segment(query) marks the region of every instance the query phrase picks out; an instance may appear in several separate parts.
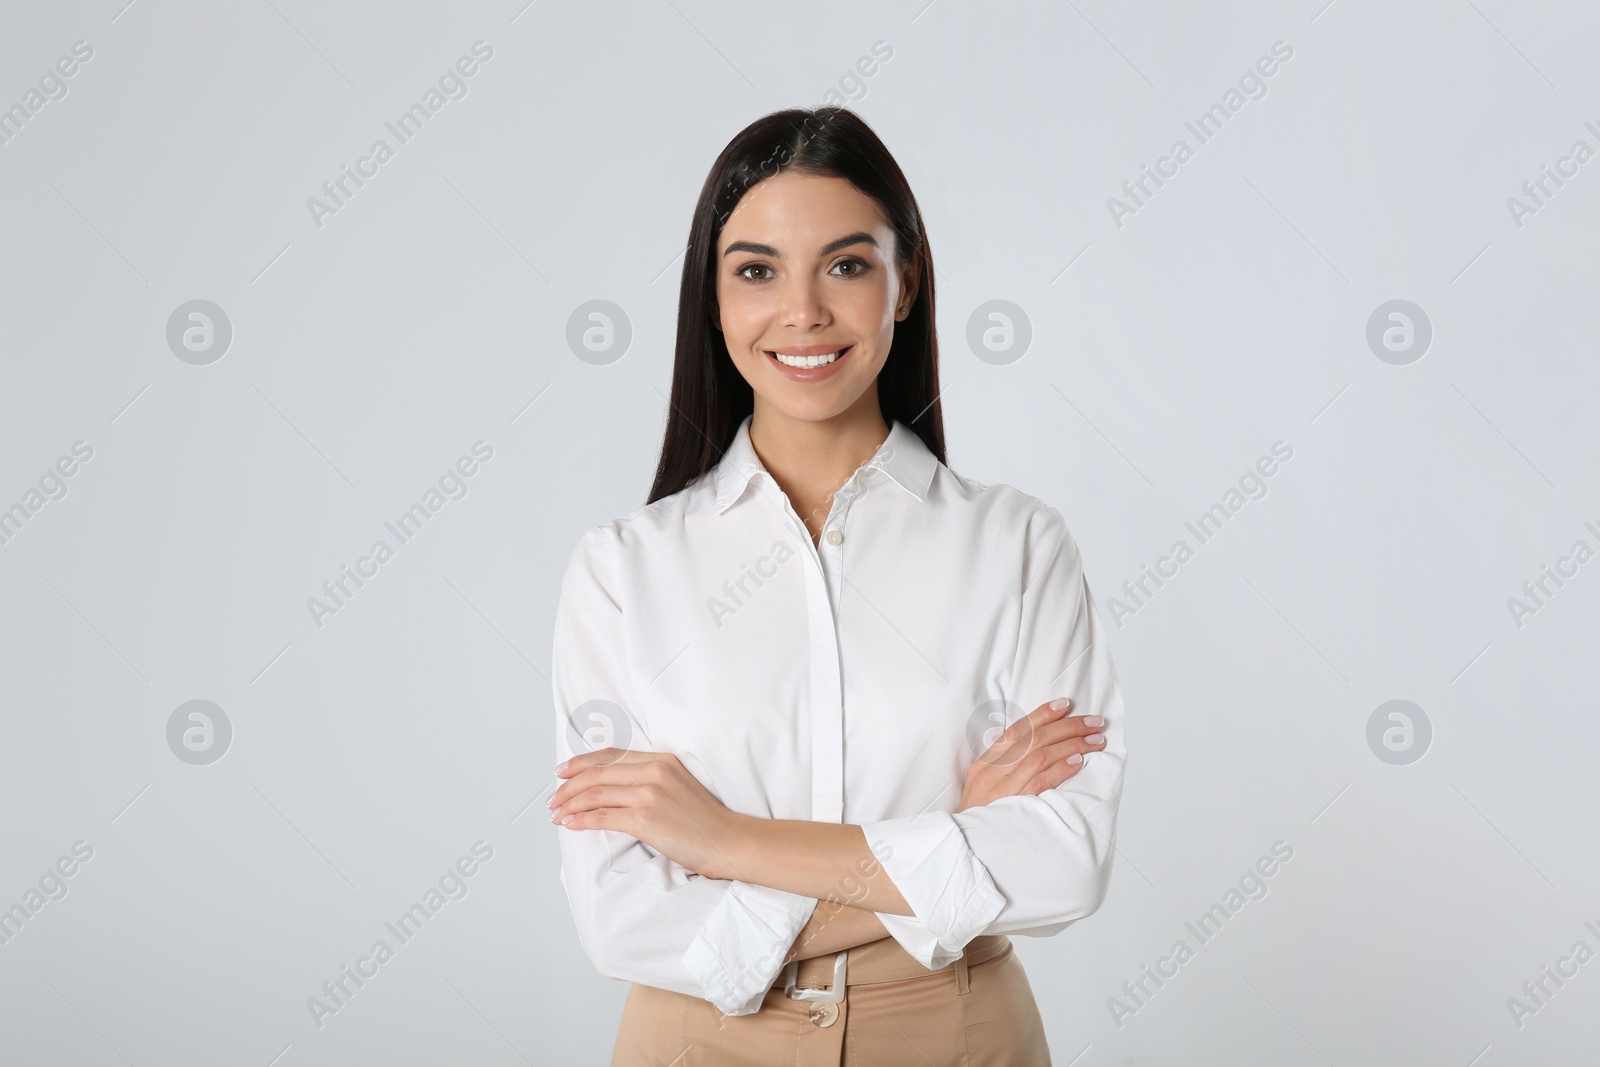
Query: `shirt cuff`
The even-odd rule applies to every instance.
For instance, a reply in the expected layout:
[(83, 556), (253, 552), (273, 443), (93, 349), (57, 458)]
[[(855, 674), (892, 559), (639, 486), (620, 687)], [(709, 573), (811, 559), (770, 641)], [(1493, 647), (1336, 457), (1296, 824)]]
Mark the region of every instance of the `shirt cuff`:
[(733, 881), (684, 955), (683, 964), (704, 991), (704, 997), (726, 1015), (745, 1015), (757, 1012), (783, 965), (789, 949), (817, 906), (817, 899), (740, 881)]
[(935, 970), (953, 961), (995, 918), (1006, 903), (988, 871), (972, 851), (951, 813), (934, 811), (912, 817), (861, 824), (874, 855), (912, 909), (917, 923), (895, 922), (907, 917), (880, 914), (886, 929), (921, 965)]
[(931, 970), (937, 970), (953, 962), (962, 955), (962, 950), (946, 950), (921, 921), (914, 917), (879, 912), (878, 916), (887, 931), (903, 949), (920, 963)]

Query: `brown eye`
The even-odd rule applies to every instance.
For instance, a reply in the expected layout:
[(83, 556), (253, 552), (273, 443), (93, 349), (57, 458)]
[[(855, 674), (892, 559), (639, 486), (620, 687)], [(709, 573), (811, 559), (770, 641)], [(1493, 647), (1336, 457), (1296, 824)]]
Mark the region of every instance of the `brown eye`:
[(769, 271), (771, 269), (764, 264), (752, 263), (744, 266), (735, 271), (736, 275), (745, 277), (752, 281), (765, 280), (751, 277), (745, 272), (753, 270)]

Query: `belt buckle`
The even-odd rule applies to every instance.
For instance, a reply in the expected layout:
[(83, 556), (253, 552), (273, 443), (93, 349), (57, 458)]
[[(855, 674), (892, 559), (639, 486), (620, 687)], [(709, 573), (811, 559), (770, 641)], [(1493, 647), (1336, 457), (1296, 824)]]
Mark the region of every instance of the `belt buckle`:
[(785, 994), (791, 999), (805, 1001), (836, 1004), (844, 1001), (846, 986), (848, 949), (835, 954), (833, 980), (830, 988), (824, 989), (807, 988), (795, 989), (799, 961), (790, 961), (785, 968)]

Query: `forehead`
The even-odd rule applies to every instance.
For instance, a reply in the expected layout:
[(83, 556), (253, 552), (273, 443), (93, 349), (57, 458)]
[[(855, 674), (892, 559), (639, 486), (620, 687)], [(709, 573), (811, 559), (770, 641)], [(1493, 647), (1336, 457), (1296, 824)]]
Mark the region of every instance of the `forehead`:
[(893, 233), (879, 205), (844, 178), (786, 171), (753, 185), (732, 211), (718, 238), (719, 251), (735, 240), (757, 240), (785, 251), (809, 252), (844, 233), (862, 231), (878, 234), (883, 247), (889, 247), (880, 235)]

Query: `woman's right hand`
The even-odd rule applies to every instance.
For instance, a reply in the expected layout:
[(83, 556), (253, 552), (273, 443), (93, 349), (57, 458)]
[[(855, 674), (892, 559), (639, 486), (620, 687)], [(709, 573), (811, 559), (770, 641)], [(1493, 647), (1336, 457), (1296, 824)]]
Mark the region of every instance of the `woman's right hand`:
[(957, 811), (987, 804), (1002, 797), (1036, 794), (1059, 785), (1080, 770), (1087, 754), (1104, 748), (1104, 737), (1098, 732), (1104, 721), (1098, 716), (1070, 716), (1071, 701), (1061, 697), (1038, 707), (1034, 712), (1010, 725), (994, 743), (969, 766)]

